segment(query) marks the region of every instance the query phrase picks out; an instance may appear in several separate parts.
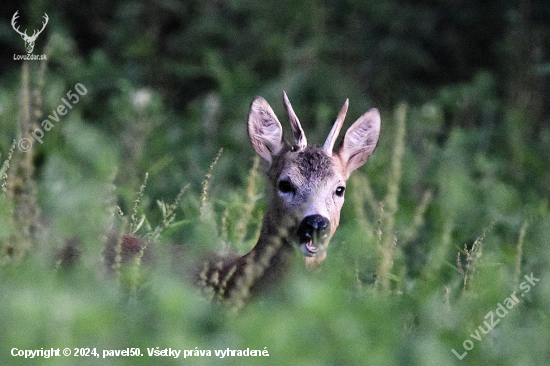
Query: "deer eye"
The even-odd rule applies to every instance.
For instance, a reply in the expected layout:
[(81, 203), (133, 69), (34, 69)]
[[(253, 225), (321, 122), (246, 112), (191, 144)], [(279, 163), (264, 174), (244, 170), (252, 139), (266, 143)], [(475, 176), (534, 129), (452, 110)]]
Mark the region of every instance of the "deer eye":
[(287, 193), (294, 193), (295, 191), (295, 189), (291, 183), (287, 180), (280, 180), (278, 184), (278, 188), (279, 192), (286, 194)]
[(343, 197), (345, 191), (345, 187), (341, 186), (340, 186), (336, 188), (335, 194), (339, 197)]

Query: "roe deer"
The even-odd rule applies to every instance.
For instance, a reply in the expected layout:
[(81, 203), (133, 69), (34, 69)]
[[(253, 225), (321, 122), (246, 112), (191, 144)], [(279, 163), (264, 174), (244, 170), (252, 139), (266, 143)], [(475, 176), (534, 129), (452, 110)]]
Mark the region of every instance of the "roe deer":
[(294, 145), (283, 140), (282, 126), (267, 101), (261, 97), (256, 97), (251, 104), (248, 120), (248, 131), (254, 150), (268, 163), (267, 171), (269, 198), (258, 241), (254, 248), (243, 256), (212, 258), (204, 262), (196, 280), (199, 286), (221, 299), (240, 305), (248, 295), (282, 276), (289, 258), (296, 245), (305, 257), (306, 265), (311, 268), (325, 260), (328, 243), (339, 225), (340, 213), (343, 204), (346, 182), (353, 171), (363, 165), (376, 147), (380, 131), (380, 115), (376, 109), (371, 109), (360, 117), (346, 132), (343, 143), (339, 148), (333, 149), (348, 108), (348, 99), (343, 106), (323, 146), (307, 146), (306, 137), (285, 92), (283, 97), (294, 136)]

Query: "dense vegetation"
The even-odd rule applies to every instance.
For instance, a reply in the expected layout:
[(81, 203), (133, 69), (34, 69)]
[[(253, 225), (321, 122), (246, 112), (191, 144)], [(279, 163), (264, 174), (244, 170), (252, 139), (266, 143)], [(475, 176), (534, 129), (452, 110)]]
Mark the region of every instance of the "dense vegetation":
[[(167, 1), (98, 0), (93, 2), (37, 1), (2, 6), (0, 31), (0, 181), (0, 365), (121, 364), (333, 364), (380, 365), (403, 364), (463, 364), (534, 365), (550, 363), (550, 201), (550, 8), (545, 0), (437, 1)], [(310, 141), (322, 144), (345, 98), (351, 99), (346, 128), (371, 106), (382, 112), (382, 135), (375, 154), (350, 180), (340, 226), (320, 271), (308, 272), (298, 254), (283, 284), (237, 312), (204, 299), (184, 279), (185, 263), (210, 251), (234, 250), (243, 254), (254, 245), (265, 206), (264, 179), (247, 137), (245, 123), (250, 101), (257, 94), (269, 100), (287, 130), (281, 92), (286, 91)], [(21, 30), (38, 28), (45, 12), (50, 23), (36, 41), (34, 54), (46, 54), (47, 61), (14, 61), (12, 54), (25, 54), (24, 43), (9, 23), (19, 9)], [(34, 360), (11, 356), (12, 349), (96, 348), (100, 358), (64, 356)], [(148, 348), (193, 351), (186, 359), (148, 356)], [(215, 350), (267, 350), (270, 356), (215, 356)], [(102, 359), (103, 351), (137, 348), (145, 355)], [(125, 233), (148, 241), (147, 249), (121, 242)], [(194, 356), (195, 350), (211, 350), (211, 356)], [(26, 150), (20, 139), (27, 137), (33, 146)]]

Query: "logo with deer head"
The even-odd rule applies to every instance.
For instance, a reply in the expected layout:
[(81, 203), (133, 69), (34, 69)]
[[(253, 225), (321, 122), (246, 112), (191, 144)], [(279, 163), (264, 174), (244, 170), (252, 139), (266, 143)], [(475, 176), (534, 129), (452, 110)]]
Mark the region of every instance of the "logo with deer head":
[(47, 24), (49, 19), (46, 13), (43, 17), (44, 21), (40, 30), (35, 30), (31, 36), (27, 35), (27, 29), (23, 32), (19, 31), (19, 26), (16, 26), (16, 21), (19, 16), (17, 10), (12, 18), (11, 24), (13, 28), (17, 33), (21, 35), (25, 43), (25, 47), (28, 54), (32, 53), (34, 48), (35, 42), (39, 34), (43, 31)]

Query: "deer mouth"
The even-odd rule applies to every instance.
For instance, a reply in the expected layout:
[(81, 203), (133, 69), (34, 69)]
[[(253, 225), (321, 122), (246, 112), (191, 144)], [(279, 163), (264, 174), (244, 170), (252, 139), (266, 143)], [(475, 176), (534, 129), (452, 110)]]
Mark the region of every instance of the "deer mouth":
[(318, 246), (314, 244), (312, 240), (310, 240), (300, 245), (300, 251), (301, 251), (303, 255), (310, 257), (314, 256), (318, 253), (319, 249), (319, 247)]
[(311, 240), (304, 244), (307, 251), (311, 253), (314, 253), (318, 252), (319, 248), (313, 243), (313, 240)]
[(310, 257), (316, 256), (322, 254), (326, 249), (326, 240), (328, 237), (328, 235), (324, 234), (320, 237), (317, 235), (311, 235), (307, 234), (300, 238), (300, 250), (303, 255)]

